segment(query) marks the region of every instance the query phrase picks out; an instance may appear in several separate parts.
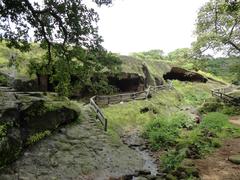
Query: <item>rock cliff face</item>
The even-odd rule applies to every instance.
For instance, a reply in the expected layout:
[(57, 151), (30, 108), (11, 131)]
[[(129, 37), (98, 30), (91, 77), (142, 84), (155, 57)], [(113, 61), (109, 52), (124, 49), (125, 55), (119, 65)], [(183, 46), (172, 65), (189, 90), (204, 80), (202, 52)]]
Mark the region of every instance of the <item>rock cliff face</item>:
[(72, 105), (69, 100), (59, 100), (57, 96), (55, 97), (44, 96), (42, 93), (17, 93), (13, 91), (13, 89), (5, 87), (0, 87), (0, 154), (0, 167), (1, 167), (14, 160), (19, 156), (25, 146), (29, 145), (37, 141), (50, 133), (61, 125), (74, 121), (78, 117), (78, 113), (74, 109), (69, 107)]

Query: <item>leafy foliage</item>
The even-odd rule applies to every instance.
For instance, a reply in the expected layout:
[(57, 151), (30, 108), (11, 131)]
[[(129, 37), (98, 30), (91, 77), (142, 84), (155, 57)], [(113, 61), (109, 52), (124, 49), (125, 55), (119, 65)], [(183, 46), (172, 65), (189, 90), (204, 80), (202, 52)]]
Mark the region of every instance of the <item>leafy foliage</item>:
[(161, 147), (168, 148), (166, 147), (172, 146), (176, 143), (176, 139), (179, 137), (180, 131), (178, 127), (171, 124), (173, 123), (170, 120), (161, 118), (157, 118), (148, 124), (145, 131), (145, 135), (149, 140), (150, 144), (152, 145), (153, 149), (158, 149)]
[(196, 35), (197, 33), (197, 41), (193, 45), (194, 49), (199, 55), (208, 49), (212, 49), (216, 51), (223, 51), (227, 53), (227, 54), (238, 55), (240, 54), (239, 33), (240, 35), (240, 25), (239, 21), (240, 17), (240, 1), (220, 0), (212, 0), (207, 3), (200, 9), (198, 13), (197, 24)]
[[(31, 60), (30, 71), (38, 76), (47, 75), (50, 79), (52, 83), (54, 82), (56, 90), (63, 95), (69, 95), (71, 91), (71, 79), (72, 75), (78, 76), (81, 83), (89, 80), (90, 75), (105, 68), (112, 70), (112, 67), (116, 64), (116, 57), (111, 54), (108, 54), (101, 45), (102, 39), (98, 34), (98, 29), (96, 24), (99, 19), (98, 14), (92, 9), (87, 7), (82, 0), (71, 0), (67, 1), (49, 0), (44, 1), (43, 4), (34, 1), (34, 3), (28, 0), (21, 1), (5, 0), (0, 2), (0, 26), (2, 30), (0, 33), (1, 38), (3, 38), (9, 47), (13, 47), (22, 51), (28, 51), (31, 49), (30, 36), (30, 32), (34, 32), (34, 41), (39, 43), (41, 48), (45, 50), (46, 54), (40, 58)], [(111, 0), (104, 1), (100, 0), (93, 0), (98, 6), (111, 4)]]
[(185, 158), (186, 157), (186, 153), (185, 151), (187, 150), (182, 149), (181, 151), (171, 150), (169, 151), (161, 157), (161, 165), (164, 169), (162, 170), (165, 172), (169, 172), (176, 169), (180, 166), (182, 162)]
[(144, 133), (146, 138), (148, 138), (150, 143), (154, 149), (165, 148), (172, 146), (176, 144), (177, 140), (180, 136), (180, 133), (182, 128), (191, 129), (195, 126), (195, 121), (183, 113), (176, 113), (168, 117), (158, 117), (154, 120), (148, 123), (145, 129)]
[(229, 104), (224, 104), (223, 102), (219, 102), (219, 101), (213, 98), (212, 98), (210, 99), (209, 99), (205, 102), (199, 107), (199, 111), (203, 114), (206, 114), (210, 112), (217, 112), (225, 114), (231, 116), (235, 115), (239, 115), (240, 113), (240, 108), (236, 106), (233, 106)]
[(164, 55), (164, 54), (163, 50), (157, 49), (153, 49), (155, 50), (151, 50), (142, 52), (136, 52), (131, 54), (131, 56), (141, 59), (146, 60), (156, 60), (163, 59)]
[(173, 51), (168, 53), (168, 59), (173, 60), (185, 59), (186, 60), (191, 58), (192, 56), (192, 54), (191, 49), (187, 48), (180, 48), (178, 49), (177, 49)]

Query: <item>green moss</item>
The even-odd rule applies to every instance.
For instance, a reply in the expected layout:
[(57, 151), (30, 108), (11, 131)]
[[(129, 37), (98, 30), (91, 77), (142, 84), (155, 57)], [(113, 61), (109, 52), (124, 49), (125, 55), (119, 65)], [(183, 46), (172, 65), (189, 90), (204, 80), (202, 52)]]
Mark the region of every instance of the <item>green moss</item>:
[(5, 137), (7, 133), (7, 126), (5, 125), (0, 125), (0, 139), (3, 137)]
[(44, 101), (36, 101), (38, 102), (34, 102), (29, 109), (27, 109), (26, 113), (26, 117), (31, 118), (33, 118), (37, 116), (40, 116), (46, 113), (48, 110), (44, 104)]
[(151, 80), (150, 84), (154, 85), (154, 81), (153, 83), (155, 77), (159, 79), (163, 79), (163, 75), (167, 72), (170, 71), (170, 66), (165, 61), (157, 60), (143, 60), (128, 56), (120, 56), (120, 59), (122, 63), (121, 67), (121, 71), (127, 73), (134, 73), (139, 75), (145, 77), (145, 75), (142, 68), (143, 68), (143, 64), (148, 68), (150, 75), (149, 79)]
[(0, 74), (0, 85), (5, 86), (9, 85), (8, 84), (8, 81), (6, 77), (5, 76)]
[(45, 137), (50, 135), (51, 133), (51, 132), (47, 130), (39, 133), (35, 133), (37, 134), (30, 136), (27, 140), (26, 144), (29, 145), (31, 145), (39, 141)]

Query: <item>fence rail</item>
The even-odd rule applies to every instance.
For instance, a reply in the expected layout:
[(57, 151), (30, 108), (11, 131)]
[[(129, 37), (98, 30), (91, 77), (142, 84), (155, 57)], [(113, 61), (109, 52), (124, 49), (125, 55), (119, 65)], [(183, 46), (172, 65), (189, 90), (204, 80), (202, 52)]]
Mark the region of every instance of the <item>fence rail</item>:
[(149, 96), (151, 92), (155, 92), (160, 90), (171, 89), (172, 89), (172, 85), (173, 84), (169, 83), (166, 85), (154, 86), (150, 86), (144, 91), (129, 93), (119, 94), (115, 95), (103, 96), (94, 96), (91, 98), (90, 99), (90, 104), (92, 108), (96, 113), (96, 117), (101, 123), (104, 127), (104, 130), (107, 131), (108, 121), (106, 117), (104, 115), (99, 106), (102, 105), (116, 104), (119, 103), (124, 102), (128, 102), (134, 100), (141, 100), (146, 99), (151, 96)]
[(96, 113), (96, 119), (98, 119), (104, 127), (104, 131), (107, 131), (107, 127), (108, 121), (106, 117), (105, 117), (103, 113), (99, 107), (95, 102), (94, 99), (95, 101), (96, 96), (95, 96), (91, 98), (90, 99), (90, 104), (92, 108)]
[(213, 89), (212, 92), (212, 96), (214, 96), (218, 98), (219, 98), (225, 102), (229, 103), (233, 105), (240, 106), (240, 97), (234, 97), (228, 94), (225, 93), (228, 93), (234, 90), (234, 88), (232, 87), (227, 87), (225, 88)]

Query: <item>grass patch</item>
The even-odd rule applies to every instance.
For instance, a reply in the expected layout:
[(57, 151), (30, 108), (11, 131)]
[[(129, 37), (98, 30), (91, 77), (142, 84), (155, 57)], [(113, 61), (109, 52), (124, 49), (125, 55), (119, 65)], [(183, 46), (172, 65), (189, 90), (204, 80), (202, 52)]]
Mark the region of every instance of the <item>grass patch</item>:
[(26, 144), (29, 145), (35, 144), (37, 142), (46, 137), (50, 135), (51, 133), (51, 132), (47, 130), (39, 133), (35, 133), (37, 134), (30, 136), (27, 140)]
[[(124, 130), (138, 127), (138, 128), (142, 129), (145, 125), (153, 119), (155, 119), (158, 115), (167, 116), (178, 110), (177, 108), (180, 104), (180, 100), (176, 91), (169, 91), (165, 90), (167, 91), (161, 91), (161, 93), (154, 94), (154, 97), (150, 99), (146, 100), (138, 101), (134, 101), (126, 103), (113, 105), (103, 108), (103, 111), (109, 121), (109, 128), (114, 130), (121, 134)], [(147, 112), (143, 112), (140, 110), (147, 108)]]
[(192, 105), (196, 106), (197, 105), (201, 105), (207, 99), (211, 97), (211, 89), (214, 85), (215, 84), (207, 83), (195, 83), (187, 82), (173, 81), (173, 85), (174, 87), (179, 93), (183, 98), (183, 102), (182, 103), (186, 105)]

